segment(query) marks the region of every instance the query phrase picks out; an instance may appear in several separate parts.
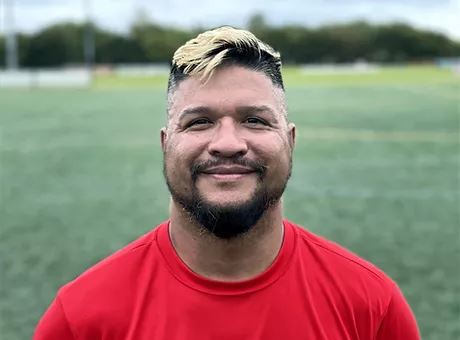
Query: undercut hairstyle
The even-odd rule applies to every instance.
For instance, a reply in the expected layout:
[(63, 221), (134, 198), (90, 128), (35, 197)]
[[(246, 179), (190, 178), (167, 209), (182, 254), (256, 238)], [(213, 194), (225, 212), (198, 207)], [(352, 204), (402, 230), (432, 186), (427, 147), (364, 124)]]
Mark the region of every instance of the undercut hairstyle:
[(284, 86), (281, 73), (281, 61), (280, 54), (271, 47), (257, 38), (255, 35), (248, 31), (234, 28), (229, 26), (224, 26), (200, 34), (195, 38), (190, 40), (176, 50), (172, 60), (172, 64), (168, 84), (168, 98), (182, 80), (190, 76), (199, 76), (202, 82), (206, 82), (218, 68), (235, 65), (245, 67), (252, 70), (261, 72), (268, 76), (274, 85), (284, 91)]

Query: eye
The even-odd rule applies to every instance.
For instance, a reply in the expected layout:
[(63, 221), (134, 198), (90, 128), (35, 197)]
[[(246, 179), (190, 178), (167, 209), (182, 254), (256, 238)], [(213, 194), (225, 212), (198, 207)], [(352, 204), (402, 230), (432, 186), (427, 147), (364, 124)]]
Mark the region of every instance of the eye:
[(267, 126), (268, 124), (265, 120), (258, 117), (248, 117), (244, 122), (252, 126), (256, 126), (260, 125), (263, 126)]
[(191, 128), (196, 129), (204, 128), (210, 124), (212, 124), (212, 123), (209, 119), (205, 118), (200, 118), (193, 120), (185, 125), (188, 130), (189, 129)]

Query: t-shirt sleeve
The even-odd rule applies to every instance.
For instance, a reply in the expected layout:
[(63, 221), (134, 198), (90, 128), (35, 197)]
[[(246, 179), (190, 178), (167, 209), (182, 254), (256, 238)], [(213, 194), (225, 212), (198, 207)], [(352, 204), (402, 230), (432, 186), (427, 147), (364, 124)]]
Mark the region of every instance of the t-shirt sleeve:
[(421, 339), (418, 327), (413, 313), (400, 290), (395, 284), (394, 286), (393, 293), (387, 310), (380, 325), (376, 339), (377, 340), (419, 340)]
[(34, 333), (33, 340), (74, 340), (70, 327), (67, 320), (61, 303), (58, 296), (55, 299), (42, 317), (37, 326)]

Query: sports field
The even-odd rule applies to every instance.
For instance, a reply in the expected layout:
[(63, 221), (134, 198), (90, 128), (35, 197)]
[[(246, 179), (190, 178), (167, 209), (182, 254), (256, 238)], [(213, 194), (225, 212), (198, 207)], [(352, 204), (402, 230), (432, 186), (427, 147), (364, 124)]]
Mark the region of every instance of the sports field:
[[(303, 74), (294, 68), (285, 71), (290, 119), (296, 123), (298, 136), (294, 160), (294, 170), (285, 198), (285, 210), (288, 218), (347, 247), (382, 268), (399, 283), (417, 317), (424, 339), (458, 339), (460, 335), (460, 190), (459, 186), (460, 154), (459, 126), (460, 78), (449, 71), (426, 67), (387, 68), (377, 73), (339, 75)], [(165, 120), (165, 77), (141, 79), (135, 78), (98, 77), (92, 90), (0, 90), (0, 340), (29, 339), (36, 323), (59, 287), (99, 260), (149, 230), (168, 216), (168, 194), (162, 178), (162, 157), (159, 144), (159, 130)]]

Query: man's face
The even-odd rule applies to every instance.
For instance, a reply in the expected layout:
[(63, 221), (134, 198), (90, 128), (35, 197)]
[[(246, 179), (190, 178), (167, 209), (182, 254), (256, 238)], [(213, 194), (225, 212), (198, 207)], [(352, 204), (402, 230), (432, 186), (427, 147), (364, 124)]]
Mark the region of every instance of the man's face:
[(204, 84), (194, 77), (190, 77), (182, 81), (174, 91), (170, 105), (168, 126), (162, 130), (161, 142), (164, 153), (164, 173), (174, 201), (184, 207), (203, 227), (221, 238), (231, 238), (248, 231), (271, 205), (279, 201), (291, 172), (292, 151), (295, 134), (294, 126), (287, 123), (284, 114), (284, 98), (282, 90), (274, 86), (269, 78), (262, 73), (237, 66), (230, 66), (216, 70), (211, 78)]

